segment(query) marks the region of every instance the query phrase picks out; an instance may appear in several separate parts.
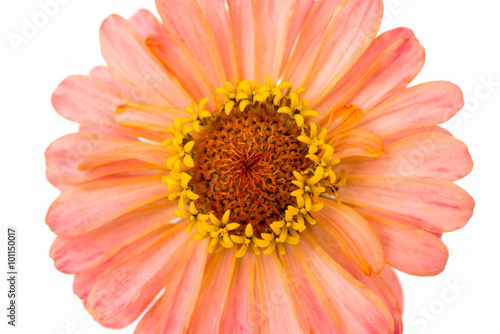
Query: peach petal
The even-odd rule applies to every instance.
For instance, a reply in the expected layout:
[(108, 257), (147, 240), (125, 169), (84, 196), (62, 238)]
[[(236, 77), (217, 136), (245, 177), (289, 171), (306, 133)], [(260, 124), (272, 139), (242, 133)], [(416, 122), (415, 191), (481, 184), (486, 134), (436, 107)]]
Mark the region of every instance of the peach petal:
[(432, 133), (438, 133), (446, 135), (450, 137), (453, 137), (452, 133), (440, 126), (435, 125), (433, 126), (429, 126), (414, 128), (403, 130), (394, 134), (382, 137), (382, 140), (385, 146), (388, 146), (408, 137), (413, 136), (419, 134), (431, 132)]
[(218, 333), (220, 326), (234, 271), (236, 262), (235, 253), (233, 249), (222, 249), (212, 257), (208, 263), (206, 268), (202, 287), (199, 294), (192, 317), (194, 320), (190, 323), (189, 328), (187, 333)]
[(121, 217), (91, 232), (73, 237), (67, 237), (61, 236), (57, 237), (50, 249), (50, 257), (52, 258), (57, 269), (65, 273), (75, 273), (89, 269), (105, 261), (123, 247), (168, 224), (176, 218), (173, 210), (178, 206), (174, 203), (170, 203), (165, 205), (154, 205), (137, 210)]
[(384, 147), (382, 140), (374, 134), (366, 131), (355, 129), (350, 129), (352, 130), (345, 131), (333, 137), (329, 142), (330, 145), (335, 148), (335, 152), (331, 157), (332, 159), (339, 158), (345, 158), (354, 156), (377, 157), (383, 153)]
[[(200, 101), (205, 97), (209, 97), (213, 94), (196, 69), (190, 62), (186, 61), (185, 53), (174, 37), (168, 33), (164, 33), (162, 34), (149, 36), (146, 41), (146, 45), (149, 49), (168, 71), (172, 73), (176, 77), (187, 92), (192, 96), (195, 101)], [(207, 106), (214, 107), (211, 101)]]
[(315, 277), (311, 269), (307, 264), (307, 260), (303, 259), (303, 255), (293, 247), (287, 246), (286, 253), (282, 258), (284, 267), (291, 287), (297, 296), (301, 307), (305, 312), (307, 319), (308, 331), (314, 333), (343, 333), (338, 325), (342, 323), (336, 311), (334, 303), (332, 303)]
[(312, 8), (315, 3), (315, 0), (296, 0), (295, 7), (292, 18), (291, 17), (290, 27), (287, 36), (281, 69), (280, 73), (282, 73), (285, 67), (286, 66), (292, 50), (298, 37), (302, 30), (309, 14)]
[(412, 221), (425, 230), (436, 232), (449, 232), (463, 227), (471, 218), (475, 204), (473, 198), (463, 189), (449, 181), (431, 178), (385, 178), (381, 177), (361, 178), (348, 177), (347, 184), (339, 190), (339, 196), (342, 201), (360, 207), (383, 212), (402, 217)]
[(299, 87), (306, 75), (314, 60), (315, 55), (317, 54), (328, 26), (334, 15), (336, 9), (342, 0), (317, 0), (314, 4), (302, 28), (302, 30), (297, 40), (295, 48), (284, 70), (283, 77), (294, 85), (294, 87)]
[[(152, 102), (144, 96), (135, 88), (122, 80), (110, 71), (107, 67), (103, 66), (97, 66), (92, 68), (89, 74), (90, 77), (94, 78), (107, 85), (115, 90), (115, 94), (119, 94), (123, 99), (122, 104), (126, 102), (129, 103), (135, 102), (138, 103), (143, 103), (147, 104)], [(113, 109), (113, 113), (114, 111), (118, 105), (116, 105)]]
[(93, 287), (99, 278), (101, 276), (110, 269), (140, 253), (160, 239), (172, 226), (168, 226), (161, 228), (130, 244), (122, 248), (115, 254), (104, 262), (90, 269), (76, 273), (73, 282), (73, 291), (83, 302), (85, 307), (87, 308), (87, 299)]
[(404, 296), (403, 291), (400, 280), (399, 279), (396, 274), (395, 270), (390, 267), (391, 266), (386, 266), (386, 267), (381, 276), (387, 283), (390, 286), (393, 293), (396, 297), (400, 308), (400, 312), (403, 313), (404, 305)]
[(104, 58), (109, 68), (117, 77), (136, 89), (142, 95), (153, 104), (161, 106), (170, 106), (179, 108), (183, 108), (191, 103), (191, 99), (188, 94), (184, 91), (175, 78), (172, 78), (159, 61), (149, 52), (144, 43), (131, 24), (123, 18), (117, 15), (111, 15), (102, 23), (100, 31), (101, 45), (101, 50)]
[[(137, 134), (131, 134), (119, 131), (112, 128), (106, 126), (104, 127), (101, 126), (85, 125), (80, 124), (78, 127), (78, 132), (83, 132), (95, 134), (102, 136), (102, 135), (112, 137), (123, 139), (138, 141)], [(123, 131), (132, 132), (127, 129), (123, 129)]]
[(239, 79), (251, 80), (255, 80), (255, 45), (254, 20), (251, 0), (241, 1), (243, 0), (227, 0), (228, 7), (232, 25), (235, 51)]
[(272, 253), (268, 255), (256, 257), (256, 278), (260, 295), (260, 316), (262, 328), (262, 332), (269, 333), (303, 333), (305, 332), (298, 318), (297, 310), (294, 309), (292, 298), (288, 289), (287, 282), (282, 265), (276, 253)]
[[(358, 208), (361, 210), (367, 212), (392, 220), (394, 220), (400, 223), (413, 226), (420, 228), (419, 224), (414, 221), (409, 220), (404, 218), (387, 213), (370, 209), (362, 208)], [(426, 230), (426, 232), (427, 232), (440, 239), (442, 239), (443, 232), (435, 232)]]
[(54, 233), (65, 236), (74, 236), (91, 231), (118, 217), (142, 206), (168, 196), (168, 192), (165, 185), (159, 180), (153, 181), (149, 178), (138, 178), (135, 179), (100, 181), (80, 185), (63, 191), (50, 207), (46, 217), (46, 222)]
[(414, 37), (414, 35), (412, 31), (406, 28), (396, 28), (383, 33), (377, 37), (363, 55), (342, 78), (334, 87), (323, 100), (316, 105), (310, 106), (321, 113), (328, 113), (332, 108), (332, 106), (337, 106), (342, 99), (363, 77), (384, 52), (395, 43), (402, 39)]
[(393, 269), (388, 266), (385, 266), (384, 269), (380, 275), (374, 275), (370, 277), (364, 276), (364, 279), (357, 279), (364, 285), (371, 290), (380, 297), (390, 312), (393, 320), (394, 328), (394, 334), (403, 334), (403, 318), (402, 320), (403, 312), (402, 307), (398, 298), (391, 285), (384, 277), (384, 273)]
[(123, 157), (114, 164), (107, 164), (91, 170), (83, 170), (79, 169), (80, 164), (87, 159), (94, 155), (100, 155), (116, 151), (123, 147), (139, 145), (144, 146), (137, 141), (125, 140), (96, 134), (86, 133), (67, 134), (53, 142), (46, 150), (45, 155), (48, 173), (55, 176), (61, 181), (73, 183), (80, 183), (90, 181), (108, 175), (125, 171), (151, 166), (151, 163), (137, 160), (127, 157)]
[(220, 333), (259, 333), (257, 326), (255, 315), (256, 310), (255, 305), (254, 285), (255, 281), (254, 264), (253, 254), (247, 253), (241, 260), (237, 261), (234, 276), (233, 278), (220, 328)]
[(296, 311), (299, 322), (303, 328), (307, 329), (307, 332), (311, 332), (311, 328), (310, 323), (307, 317), (306, 312), (300, 300), (291, 283), (288, 279), (288, 276), (287, 278), (287, 285), (291, 296), (293, 307)]
[(79, 170), (88, 170), (103, 167), (109, 164), (125, 161), (130, 159), (134, 159), (145, 162), (158, 168), (164, 168), (166, 163), (166, 159), (172, 155), (172, 153), (167, 151), (165, 147), (157, 144), (152, 144), (141, 142), (135, 142), (135, 145), (125, 145), (113, 151), (95, 155), (81, 162), (79, 166), (78, 165)]
[(440, 133), (424, 133), (408, 137), (386, 147), (384, 152), (381, 156), (374, 159), (368, 158), (361, 158), (351, 161), (342, 163), (342, 168), (345, 168), (350, 176), (357, 177), (432, 177), (455, 181), (469, 174), (473, 167), (473, 163), (466, 145), (459, 140)]
[[(324, 97), (342, 77), (355, 63), (362, 55), (376, 36), (381, 23), (383, 12), (383, 4), (381, 0), (366, 1), (364, 0), (343, 0), (336, 10), (333, 18), (328, 26), (317, 54), (301, 86), (307, 89), (306, 97), (310, 97), (311, 102), (313, 105)], [(356, 16), (351, 14), (356, 12)]]
[(146, 9), (141, 9), (128, 19), (144, 42), (148, 36), (164, 32), (164, 28), (163, 26), (156, 17), (156, 16)]
[(124, 130), (113, 122), (112, 116), (117, 106), (125, 103), (123, 96), (112, 88), (96, 79), (87, 76), (77, 75), (72, 75), (63, 80), (56, 89), (52, 96), (52, 104), (56, 111), (62, 116), (72, 121), (82, 124), (97, 126), (105, 129), (110, 128), (116, 130)]
[(168, 125), (173, 125), (176, 118), (183, 118), (191, 116), (185, 111), (174, 108), (162, 107), (144, 104), (128, 104), (118, 107), (114, 115), (114, 120), (119, 124), (128, 127), (136, 128), (158, 133), (160, 138), (164, 139), (168, 137), (164, 134), (170, 134), (167, 129)]
[(124, 311), (145, 291), (145, 287), (150, 280), (158, 273), (162, 271), (168, 272), (175, 267), (177, 261), (168, 261), (174, 258), (181, 248), (190, 237), (184, 233), (185, 224), (177, 224), (179, 225), (167, 231), (162, 238), (149, 247), (143, 252), (112, 268), (101, 276), (93, 288), (88, 298), (88, 309), (91, 314), (101, 321), (108, 321)]
[(399, 40), (382, 53), (372, 66), (360, 80), (346, 95), (340, 102), (341, 105), (355, 104), (363, 110), (369, 110), (379, 103), (386, 96), (390, 96), (403, 89), (413, 80), (423, 67), (425, 58), (424, 48), (420, 44), (416, 38), (411, 37)]
[(387, 263), (395, 268), (411, 275), (424, 276), (433, 276), (442, 272), (446, 265), (449, 255), (448, 250), (444, 243), (438, 238), (427, 232), (417, 227), (405, 224), (374, 214), (358, 210), (358, 211), (371, 225), (375, 230), (381, 241), (386, 259)]
[(96, 320), (102, 325), (109, 328), (115, 328), (113, 329), (123, 328), (129, 325), (137, 319), (143, 313), (165, 286), (165, 284), (168, 280), (168, 278), (176, 274), (176, 269), (181, 260), (182, 252), (178, 252), (173, 255), (163, 267), (147, 281), (142, 290), (140, 295), (121, 313), (109, 320), (103, 321)]
[(197, 0), (204, 13), (212, 29), (224, 69), (225, 73), (225, 79), (230, 80), (236, 77), (237, 72), (236, 57), (234, 51), (234, 46), (231, 25), (229, 13), (226, 9), (226, 0)]
[(274, 83), (279, 79), (279, 75), (284, 55), (287, 37), (295, 5), (295, 0), (284, 1), (280, 0), (252, 0), (255, 32), (255, 56), (256, 80), (260, 82), (264, 82), (266, 76), (269, 76)]
[(330, 136), (334, 136), (342, 132), (353, 128), (358, 122), (362, 116), (362, 110), (352, 105), (350, 106), (341, 106), (333, 109), (326, 115), (319, 120), (318, 125), (327, 129)]
[(174, 37), (185, 53), (186, 57), (197, 70), (200, 75), (205, 78), (211, 91), (212, 91), (224, 84), (224, 71), (217, 47), (214, 35), (208, 22), (199, 5), (196, 0), (185, 0), (181, 1), (173, 0), (157, 0), (156, 3), (159, 13), (167, 29)]
[(377, 274), (381, 273), (385, 265), (384, 252), (379, 239), (375, 231), (365, 219), (353, 209), (345, 205), (341, 205), (332, 200), (322, 198), (320, 201), (325, 204), (323, 209), (315, 213), (314, 217), (340, 241), (346, 254), (364, 271), (366, 275)]
[(72, 187), (76, 185), (74, 184), (68, 183), (60, 180), (55, 176), (51, 174), (46, 171), (45, 176), (46, 174), (47, 181), (57, 189), (61, 191), (63, 191)]
[(386, 272), (393, 270), (387, 264), (380, 275), (375, 275), (368, 276), (348, 258), (338, 240), (332, 237), (331, 233), (320, 225), (309, 231), (318, 244), (328, 255), (354, 278), (380, 297), (391, 313), (394, 323), (394, 333), (401, 333), (402, 329), (402, 309), (399, 303), (399, 299), (393, 289), (393, 281), (386, 281)]
[(257, 278), (255, 261), (255, 257), (254, 259), (254, 278), (253, 285), (254, 289), (253, 294), (255, 299), (254, 303), (255, 309), (256, 329), (255, 333), (261, 333), (262, 331), (262, 325), (261, 306), (261, 302), (259, 288), (259, 284)]
[(336, 317), (342, 332), (348, 334), (353, 333), (392, 333), (394, 328), (393, 320), (388, 310), (381, 299), (369, 289), (364, 286), (338, 265), (331, 257), (327, 255), (319, 244), (306, 232), (301, 238), (301, 242), (293, 248), (304, 271), (313, 280), (322, 291), (320, 294), (333, 308), (336, 312)]
[(365, 115), (356, 126), (362, 129), (376, 133), (381, 136), (386, 136), (401, 131), (413, 128), (437, 125), (448, 120), (454, 115), (463, 107), (464, 103), (462, 91), (455, 85), (451, 83), (442, 81), (424, 83), (404, 90), (394, 96), (371, 110), (367, 110)]
[(158, 311), (160, 315), (157, 321), (156, 328), (156, 333), (179, 333), (186, 332), (188, 328), (188, 324), (193, 313), (200, 291), (207, 258), (208, 239), (200, 242), (196, 241), (191, 241), (188, 246), (173, 275), (169, 278), (165, 292), (161, 299), (161, 304)]
[(147, 166), (148, 168), (140, 168), (126, 171), (122, 172), (118, 172), (101, 177), (85, 182), (66, 182), (56, 179), (56, 177), (51, 174), (46, 173), (48, 180), (58, 189), (62, 191), (71, 188), (85, 184), (90, 182), (120, 180), (134, 179), (139, 178), (143, 178), (158, 179), (158, 170), (149, 168), (153, 166)]
[(134, 331), (134, 334), (150, 334), (155, 333), (156, 323), (159, 316), (159, 308), (161, 303), (161, 299), (158, 299), (153, 305), (144, 315), (139, 322)]
[(154, 134), (145, 130), (134, 130), (117, 124), (113, 119), (113, 115), (117, 107), (125, 103), (128, 97), (122, 94), (110, 86), (93, 77), (77, 75), (73, 75), (63, 80), (52, 95), (52, 103), (57, 112), (62, 116), (70, 120), (77, 122), (98, 135), (106, 135), (134, 139), (129, 135), (155, 139)]

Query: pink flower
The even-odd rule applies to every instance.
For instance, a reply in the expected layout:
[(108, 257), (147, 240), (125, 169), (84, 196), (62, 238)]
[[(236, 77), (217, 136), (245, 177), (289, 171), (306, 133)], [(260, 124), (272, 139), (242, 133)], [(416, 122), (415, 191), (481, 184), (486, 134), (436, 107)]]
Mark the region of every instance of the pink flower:
[(453, 182), (469, 174), (473, 164), (465, 145), (440, 126), (463, 107), (461, 89), (448, 82), (433, 82), (407, 87), (424, 64), (424, 50), (410, 30), (402, 28), (377, 35), (384, 9), (380, 0), (264, 0), (157, 0), (162, 23), (146, 10), (141, 10), (128, 21), (113, 14), (103, 22), (100, 32), (102, 52), (107, 65), (94, 68), (88, 76), (70, 76), (59, 85), (52, 98), (55, 109), (64, 117), (80, 124), (80, 132), (57, 139), (46, 151), (48, 179), (62, 192), (47, 212), (46, 222), (57, 236), (50, 253), (59, 271), (75, 275), (74, 290), (97, 321), (110, 328), (125, 328), (145, 312), (134, 333), (402, 333), (403, 294), (394, 269), (424, 277), (441, 273), (449, 256), (440, 234), (462, 228), (471, 217), (475, 201)]

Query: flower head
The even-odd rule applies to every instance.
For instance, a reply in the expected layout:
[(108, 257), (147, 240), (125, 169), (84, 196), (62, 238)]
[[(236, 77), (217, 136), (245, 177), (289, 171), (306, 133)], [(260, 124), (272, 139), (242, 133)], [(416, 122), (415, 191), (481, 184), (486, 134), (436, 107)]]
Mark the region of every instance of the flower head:
[(402, 293), (393, 268), (422, 277), (442, 272), (449, 254), (439, 235), (463, 227), (472, 215), (474, 200), (452, 182), (468, 174), (473, 166), (465, 145), (438, 125), (453, 116), (463, 105), (461, 90), (449, 82), (434, 82), (407, 87), (423, 66), (424, 51), (410, 30), (394, 29), (376, 37), (383, 11), (380, 0), (289, 0), (213, 0), (157, 0), (161, 21), (143, 9), (128, 21), (113, 14), (101, 26), (101, 47), (107, 66), (94, 68), (88, 76), (71, 76), (61, 83), (52, 97), (55, 109), (62, 115), (81, 124), (80, 132), (57, 139), (46, 151), (48, 179), (62, 191), (50, 208), (45, 221), (58, 236), (50, 252), (58, 270), (75, 275), (74, 290), (91, 314), (103, 325), (117, 329), (131, 323), (147, 310), (136, 328), (136, 333), (282, 333), (402, 333)]

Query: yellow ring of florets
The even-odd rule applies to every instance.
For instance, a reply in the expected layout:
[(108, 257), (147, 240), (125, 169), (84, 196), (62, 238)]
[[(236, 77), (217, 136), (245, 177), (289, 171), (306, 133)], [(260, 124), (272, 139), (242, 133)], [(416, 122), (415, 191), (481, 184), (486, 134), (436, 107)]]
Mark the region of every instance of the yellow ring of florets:
[(323, 204), (317, 202), (319, 196), (326, 192), (326, 187), (334, 190), (345, 183), (345, 171), (338, 177), (332, 169), (339, 163), (339, 159), (331, 159), (335, 149), (326, 142), (327, 130), (323, 129), (319, 134), (316, 123), (305, 123), (309, 118), (320, 116), (317, 112), (308, 108), (309, 101), (299, 98), (306, 91), (302, 88), (292, 92), (292, 85), (287, 81), (276, 86), (267, 76), (265, 86), (251, 80), (225, 82), (225, 88), (219, 88), (215, 91), (222, 96), (220, 110), (229, 115), (236, 108), (243, 113), (248, 106), (258, 103), (267, 103), (266, 106), (280, 113), (289, 115), (289, 123), (295, 123), (301, 130), (301, 135), (296, 138), (307, 145), (308, 151), (306, 157), (312, 161), (312, 166), (306, 170), (293, 172), (295, 179), (292, 183), (298, 188), (290, 193), (296, 200), (296, 205), (289, 205), (280, 221), (273, 222), (269, 227), (269, 233), (261, 233), (260, 238), (255, 237), (252, 224), (248, 223), (240, 236), (229, 233), (239, 228), (241, 224), (230, 221), (230, 209), (220, 219), (210, 212), (202, 212), (196, 208), (195, 201), (200, 197), (188, 186), (192, 176), (187, 172), (195, 166), (192, 151), (195, 144), (191, 131), (199, 132), (213, 114), (205, 109), (209, 98), (203, 98), (197, 106), (190, 106), (186, 108), (191, 117), (175, 119), (174, 125), (167, 128), (173, 137), (166, 139), (162, 144), (174, 154), (166, 163), (169, 174), (161, 178), (170, 191), (169, 200), (178, 200), (178, 209), (174, 211), (178, 217), (190, 221), (185, 233), (191, 233), (196, 228), (196, 240), (210, 239), (208, 252), (213, 252), (218, 245), (226, 248), (239, 247), (235, 257), (243, 257), (250, 247), (255, 254), (270, 254), (276, 249), (283, 255), (285, 251), (284, 243), (295, 245), (300, 241), (300, 233), (306, 230), (308, 224), (313, 226), (316, 222), (311, 213), (321, 210)]

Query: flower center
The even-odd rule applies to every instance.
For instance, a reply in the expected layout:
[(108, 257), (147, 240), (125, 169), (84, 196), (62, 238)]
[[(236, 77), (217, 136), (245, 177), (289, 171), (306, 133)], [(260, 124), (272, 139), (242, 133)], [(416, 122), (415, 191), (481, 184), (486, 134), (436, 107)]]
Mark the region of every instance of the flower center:
[(303, 89), (292, 91), (291, 83), (273, 84), (267, 77), (265, 86), (253, 81), (237, 81), (234, 85), (226, 81), (225, 87), (215, 91), (224, 97), (217, 102), (218, 108), (212, 111), (204, 110), (209, 98), (203, 99), (198, 106), (185, 108), (191, 117), (177, 118), (169, 130), (172, 136), (162, 143), (173, 153), (167, 161), (168, 174), (161, 179), (169, 187), (169, 200), (178, 200), (179, 208), (176, 212), (177, 216), (190, 222), (186, 231), (190, 233), (196, 228), (195, 240), (210, 239), (208, 251), (212, 252), (218, 247), (230, 248), (237, 247), (236, 257), (241, 257), (250, 249), (256, 254), (269, 254), (276, 249), (281, 253), (285, 252), (284, 243), (297, 244), (305, 228), (316, 223), (311, 213), (323, 208), (317, 198), (328, 189), (334, 189), (339, 180), (333, 170), (339, 159), (331, 159), (334, 150), (327, 142), (327, 130), (319, 131), (316, 123), (308, 122), (311, 117), (319, 117), (318, 113), (308, 108), (308, 101), (300, 99)]
[(293, 122), (287, 122), (290, 116), (277, 113), (276, 109), (260, 104), (246, 108), (245, 112), (234, 111), (229, 115), (222, 113), (212, 117), (196, 138), (192, 154), (196, 166), (192, 169), (193, 177), (190, 183), (194, 192), (200, 195), (199, 202), (204, 204), (203, 209), (221, 218), (226, 210), (231, 210), (231, 221), (241, 225), (235, 233), (243, 231), (248, 223), (252, 225), (255, 234), (259, 239), (262, 233), (268, 232), (272, 223), (281, 219), (288, 205), (297, 203), (291, 192), (295, 190), (293, 171), (305, 170), (313, 164), (307, 157), (307, 145), (297, 140), (302, 130)]

